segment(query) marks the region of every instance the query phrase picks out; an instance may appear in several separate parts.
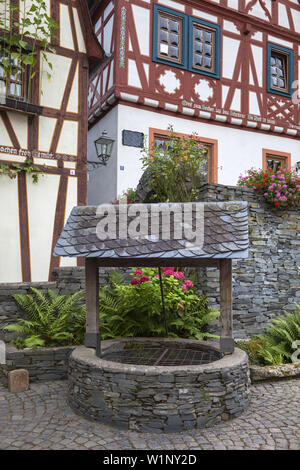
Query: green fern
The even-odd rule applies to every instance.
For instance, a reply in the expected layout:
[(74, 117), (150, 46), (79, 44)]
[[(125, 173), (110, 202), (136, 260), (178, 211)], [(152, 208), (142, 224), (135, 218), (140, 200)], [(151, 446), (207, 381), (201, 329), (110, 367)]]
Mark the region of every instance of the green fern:
[(295, 312), (286, 312), (278, 318), (273, 320), (271, 324), (266, 331), (264, 335), (258, 336), (247, 342), (239, 343), (239, 347), (247, 352), (252, 363), (264, 365), (278, 365), (291, 362), (291, 356), (295, 351), (292, 346), (294, 342), (300, 339), (300, 306), (295, 304)]
[(9, 325), (4, 329), (18, 333), (18, 337), (14, 344), (18, 347), (34, 347), (75, 343), (77, 342), (80, 336), (76, 329), (77, 323), (76, 318), (85, 315), (85, 306), (78, 303), (84, 299), (83, 291), (70, 295), (60, 295), (50, 289), (47, 296), (35, 288), (31, 288), (33, 295), (29, 294), (17, 294), (13, 296), (16, 301), (27, 316), (28, 319), (20, 318), (16, 324)]

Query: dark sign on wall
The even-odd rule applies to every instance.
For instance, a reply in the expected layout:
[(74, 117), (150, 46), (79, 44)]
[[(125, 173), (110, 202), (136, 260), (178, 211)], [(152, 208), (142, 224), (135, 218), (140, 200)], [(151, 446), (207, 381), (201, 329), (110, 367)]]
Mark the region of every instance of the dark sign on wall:
[(122, 144), (126, 146), (136, 147), (139, 148), (143, 148), (144, 144), (144, 135), (143, 133), (126, 130), (122, 130)]

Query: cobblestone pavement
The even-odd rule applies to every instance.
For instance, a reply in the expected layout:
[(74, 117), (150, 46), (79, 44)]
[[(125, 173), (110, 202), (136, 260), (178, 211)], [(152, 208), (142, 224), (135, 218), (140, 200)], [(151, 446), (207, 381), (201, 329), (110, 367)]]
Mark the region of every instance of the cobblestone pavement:
[(77, 449), (118, 450), (137, 449), (181, 450), (210, 449), (300, 449), (300, 380), (290, 380), (256, 385), (251, 387), (251, 405), (247, 413), (233, 421), (226, 422), (209, 429), (195, 430), (171, 434), (155, 434), (130, 432), (116, 430), (109, 426), (91, 422), (75, 414), (66, 403), (67, 382), (62, 381), (31, 385), (31, 389), (25, 393), (11, 394), (4, 387), (0, 386), (0, 449)]

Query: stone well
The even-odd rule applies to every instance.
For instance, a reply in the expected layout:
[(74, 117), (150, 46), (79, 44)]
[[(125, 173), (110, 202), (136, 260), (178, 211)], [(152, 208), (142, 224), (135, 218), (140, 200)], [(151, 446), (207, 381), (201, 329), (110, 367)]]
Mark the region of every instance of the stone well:
[[(249, 372), (247, 355), (241, 349), (235, 349), (233, 353), (222, 358), (219, 345), (214, 343), (179, 339), (151, 338), (140, 338), (138, 339), (124, 339), (102, 342), (102, 354), (100, 358), (96, 356), (94, 348), (78, 347), (71, 353), (69, 364), (69, 390), (68, 397), (70, 406), (78, 413), (86, 417), (121, 428), (144, 432), (173, 432), (187, 429), (207, 427), (240, 416), (247, 408), (249, 403), (248, 398)], [(124, 363), (127, 359), (122, 356), (131, 349), (136, 349), (142, 352), (150, 348), (159, 348), (163, 351), (177, 350), (189, 350), (190, 357), (198, 355), (208, 358), (207, 363), (195, 365), (148, 365)], [(115, 362), (119, 359), (124, 362)]]

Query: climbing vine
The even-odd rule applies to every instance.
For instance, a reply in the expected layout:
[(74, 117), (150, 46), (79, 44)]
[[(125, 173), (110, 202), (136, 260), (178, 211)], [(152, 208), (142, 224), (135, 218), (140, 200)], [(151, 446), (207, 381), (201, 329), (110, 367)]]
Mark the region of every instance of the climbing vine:
[(2, 162), (0, 162), (0, 176), (2, 175), (6, 175), (11, 179), (15, 179), (20, 172), (24, 172), (27, 174), (31, 174), (33, 183), (37, 183), (39, 179), (39, 175), (43, 173), (41, 169), (33, 164), (33, 161), (30, 159), (26, 159), (24, 163), (24, 164), (13, 163), (9, 164)]
[(51, 39), (58, 27), (56, 23), (47, 13), (47, 3), (43, 0), (19, 0), (19, 7), (10, 0), (0, 0), (0, 70), (5, 78), (5, 93), (7, 97), (10, 91), (9, 86), (10, 77), (26, 72), (27, 76), (26, 91), (27, 100), (30, 100), (32, 80), (36, 74), (36, 66), (38, 61), (39, 51), (41, 55), (41, 78), (43, 73), (43, 65), (47, 63), (47, 76), (50, 80), (53, 68), (52, 64), (49, 60), (47, 52), (56, 53), (55, 49), (51, 47)]

